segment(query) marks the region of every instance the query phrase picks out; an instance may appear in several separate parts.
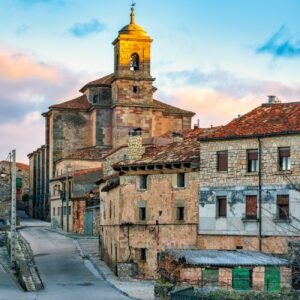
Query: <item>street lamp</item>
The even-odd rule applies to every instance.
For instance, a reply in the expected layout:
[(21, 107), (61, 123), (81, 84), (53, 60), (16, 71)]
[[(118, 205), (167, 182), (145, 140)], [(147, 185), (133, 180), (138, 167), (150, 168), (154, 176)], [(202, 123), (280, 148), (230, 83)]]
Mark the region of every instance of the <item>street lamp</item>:
[[(12, 150), (9, 154), (9, 160), (11, 168), (11, 173), (10, 171), (11, 179), (11, 225), (11, 231), (10, 250), (10, 257), (11, 265), (14, 269), (16, 261), (16, 150)], [(5, 173), (2, 171), (0, 175), (3, 178), (7, 177), (9, 174)]]

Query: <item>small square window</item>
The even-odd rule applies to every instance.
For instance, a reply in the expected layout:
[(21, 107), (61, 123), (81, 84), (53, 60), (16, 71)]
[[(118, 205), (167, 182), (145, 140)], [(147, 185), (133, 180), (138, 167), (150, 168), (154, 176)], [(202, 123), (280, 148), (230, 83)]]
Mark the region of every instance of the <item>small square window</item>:
[(183, 207), (177, 207), (176, 210), (176, 219), (179, 221), (183, 221), (184, 219), (184, 212), (185, 208)]
[(220, 217), (227, 217), (227, 198), (225, 197), (218, 197), (217, 200), (217, 216)]
[(133, 93), (138, 93), (138, 87), (137, 86), (133, 86)]
[(94, 95), (93, 98), (93, 104), (97, 104), (98, 102), (99, 96), (98, 95)]
[(177, 176), (177, 187), (185, 187), (185, 173), (178, 173)]
[(139, 188), (142, 189), (147, 189), (147, 180), (148, 176), (146, 175), (141, 175), (140, 177)]
[(248, 172), (258, 172), (259, 170), (258, 150), (256, 149), (252, 150), (248, 150), (247, 152), (248, 166)]
[(146, 256), (147, 252), (147, 249), (145, 248), (141, 248), (140, 251), (140, 260), (142, 261), (146, 261), (147, 255)]
[(290, 147), (283, 147), (278, 149), (279, 159), (279, 167), (281, 171), (286, 171), (291, 169), (291, 160), (290, 151)]
[(220, 151), (218, 152), (217, 153), (217, 170), (220, 171), (227, 171), (228, 169), (228, 151)]
[(141, 221), (145, 221), (146, 219), (146, 208), (144, 207), (140, 207), (139, 210), (139, 220)]

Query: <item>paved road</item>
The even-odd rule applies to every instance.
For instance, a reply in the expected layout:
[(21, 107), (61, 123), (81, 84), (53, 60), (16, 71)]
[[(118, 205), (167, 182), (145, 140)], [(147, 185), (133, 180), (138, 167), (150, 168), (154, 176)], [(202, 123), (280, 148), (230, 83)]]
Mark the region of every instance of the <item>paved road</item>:
[(43, 282), (45, 286), (45, 290), (38, 293), (36, 299), (47, 300), (95, 300), (108, 300), (112, 299), (117, 300), (129, 299), (117, 291), (99, 276), (89, 263), (81, 258), (77, 249), (73, 241), (65, 236), (49, 231), (45, 228), (39, 227), (30, 227), (20, 230), (23, 237), (29, 242), (34, 253), (36, 262)]

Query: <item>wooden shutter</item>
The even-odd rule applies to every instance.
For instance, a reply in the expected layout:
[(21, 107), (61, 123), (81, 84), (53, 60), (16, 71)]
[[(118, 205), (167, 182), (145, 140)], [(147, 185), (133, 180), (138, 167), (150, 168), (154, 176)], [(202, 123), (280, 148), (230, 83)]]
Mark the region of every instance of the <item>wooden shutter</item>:
[(246, 217), (252, 218), (256, 218), (257, 214), (257, 196), (246, 196)]
[(221, 217), (226, 217), (227, 215), (227, 201), (226, 197), (218, 197), (218, 216)]
[(278, 195), (277, 198), (277, 204), (280, 205), (289, 205), (289, 196), (287, 195)]
[(218, 171), (227, 171), (228, 169), (228, 151), (220, 151), (222, 152), (217, 152), (218, 162)]
[(279, 292), (280, 290), (280, 267), (267, 267), (266, 265), (265, 269), (264, 280), (264, 287), (265, 291), (272, 292)]
[(290, 157), (290, 148), (288, 147), (284, 147), (286, 148), (279, 148), (279, 156), (282, 157)]
[(248, 150), (248, 160), (258, 160), (258, 150), (256, 149), (254, 150)]
[(278, 195), (277, 198), (278, 213), (278, 217), (281, 219), (288, 219), (289, 217), (289, 196), (287, 195)]

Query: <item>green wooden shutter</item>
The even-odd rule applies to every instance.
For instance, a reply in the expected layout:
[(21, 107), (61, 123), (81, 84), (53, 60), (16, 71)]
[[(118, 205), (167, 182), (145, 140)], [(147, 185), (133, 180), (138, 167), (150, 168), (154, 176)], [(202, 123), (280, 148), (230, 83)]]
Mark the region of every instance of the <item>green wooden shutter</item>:
[(16, 188), (21, 188), (22, 186), (22, 178), (16, 178)]
[(232, 272), (232, 285), (233, 289), (240, 290), (250, 290), (252, 283), (251, 285), (252, 280), (251, 275), (252, 277), (252, 270), (249, 268), (234, 268)]
[(280, 291), (280, 267), (265, 267), (264, 285), (265, 291), (272, 291), (276, 292)]
[(219, 270), (217, 269), (206, 269), (202, 271), (202, 279), (203, 287), (218, 287), (219, 285)]

